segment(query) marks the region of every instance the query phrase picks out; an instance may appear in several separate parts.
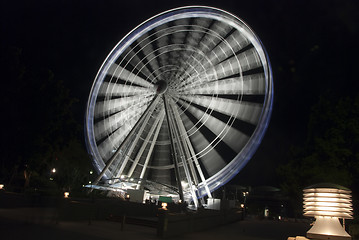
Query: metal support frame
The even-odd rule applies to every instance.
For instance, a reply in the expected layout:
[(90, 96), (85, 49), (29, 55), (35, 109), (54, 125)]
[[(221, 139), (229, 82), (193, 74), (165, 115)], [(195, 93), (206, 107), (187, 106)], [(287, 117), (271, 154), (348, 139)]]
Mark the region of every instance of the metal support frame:
[[(170, 123), (172, 126), (173, 131), (176, 140), (175, 143), (179, 152), (180, 157), (184, 170), (185, 174), (188, 184), (189, 191), (192, 195), (192, 199), (196, 208), (198, 207), (198, 201), (196, 193), (194, 190), (194, 187), (192, 182), (192, 178), (193, 177), (195, 180), (196, 176), (194, 172), (194, 176), (192, 171), (192, 177), (191, 176), (191, 174), (188, 168), (187, 161), (186, 162), (187, 157), (183, 149), (184, 147), (181, 140), (180, 136), (180, 132), (178, 128), (179, 127), (175, 120), (176, 120), (174, 113), (172, 119), (170, 114), (170, 117), (169, 115), (171, 121)], [(173, 105), (169, 104), (169, 108)], [(173, 113), (173, 110), (172, 108), (171, 111)]]
[[(153, 134), (160, 119), (161, 118), (157, 117), (154, 124), (151, 127), (149, 132), (148, 132), (146, 137), (138, 152), (137, 153), (136, 157), (133, 162), (130, 169), (129, 170), (127, 174), (128, 177), (132, 177), (132, 175), (143, 153), (146, 147), (148, 142)], [(143, 125), (145, 125), (144, 123)], [(161, 112), (162, 114), (162, 111)], [(140, 136), (140, 133), (139, 134)]]
[[(146, 125), (144, 124), (142, 124), (132, 143), (130, 147), (126, 152), (129, 153), (132, 153), (141, 135), (140, 133), (142, 133)], [(126, 155), (122, 162), (118, 163), (120, 164), (120, 167), (116, 175), (116, 178), (120, 178), (123, 172), (124, 168), (125, 168), (130, 157), (130, 156), (131, 155), (127, 154)], [(151, 115), (150, 112), (148, 112), (146, 117), (143, 121), (143, 122), (147, 122), (149, 119)]]
[[(116, 151), (112, 157), (106, 162), (106, 166), (103, 168), (101, 172), (95, 180), (93, 185), (97, 185), (98, 183), (112, 164), (119, 154), (121, 149), (125, 144), (131, 138), (139, 124), (142, 123), (146, 116), (150, 114), (154, 109), (157, 103), (159, 98), (156, 94), (152, 101), (144, 112), (131, 130), (127, 135), (123, 142), (121, 144)], [(89, 190), (92, 191), (93, 189)]]
[(145, 161), (143, 168), (141, 172), (140, 177), (142, 179), (145, 173), (148, 163), (154, 147), (160, 131), (164, 118), (165, 115), (164, 112), (160, 112), (162, 113), (160, 119), (160, 121), (158, 122), (156, 131), (153, 137), (151, 145)]
[(174, 147), (173, 136), (172, 130), (170, 124), (168, 105), (165, 95), (163, 94), (162, 96), (165, 108), (167, 123), (169, 132), (171, 149), (172, 160), (173, 160), (175, 168), (174, 169), (177, 183), (179, 192), (179, 196), (181, 200), (182, 201), (184, 202), (183, 188), (182, 187), (180, 179), (178, 164), (177, 158)]
[[(195, 174), (193, 163), (194, 161), (196, 168), (201, 180), (204, 185), (208, 198), (212, 198), (212, 196), (208, 186), (202, 170), (198, 160), (197, 158), (191, 142), (183, 124), (183, 123), (180, 118), (180, 114), (176, 108), (174, 108), (173, 110), (178, 125), (184, 140), (185, 140), (184, 144), (184, 148), (187, 154), (188, 158), (187, 159), (189, 163), (190, 161), (190, 166), (193, 174)], [(198, 180), (195, 176), (195, 183), (198, 187)], [(192, 158), (193, 160), (193, 162), (192, 163)]]
[[(147, 169), (148, 164), (154, 148), (156, 142), (162, 125), (164, 118), (164, 111), (161, 111), (159, 118), (160, 118), (159, 122), (157, 123), (157, 127), (155, 132), (151, 143), (150, 148), (147, 155), (141, 172), (140, 176), (140, 180), (141, 182), (143, 178)], [(138, 185), (137, 188), (138, 190), (140, 187), (140, 185)]]

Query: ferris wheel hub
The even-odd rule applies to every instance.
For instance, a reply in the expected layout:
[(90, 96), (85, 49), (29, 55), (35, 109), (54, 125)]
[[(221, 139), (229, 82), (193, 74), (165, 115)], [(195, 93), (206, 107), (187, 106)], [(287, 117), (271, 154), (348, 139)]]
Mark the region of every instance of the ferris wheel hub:
[(160, 95), (166, 92), (168, 87), (168, 85), (166, 81), (165, 80), (161, 80), (157, 82), (155, 86), (156, 90), (156, 93)]

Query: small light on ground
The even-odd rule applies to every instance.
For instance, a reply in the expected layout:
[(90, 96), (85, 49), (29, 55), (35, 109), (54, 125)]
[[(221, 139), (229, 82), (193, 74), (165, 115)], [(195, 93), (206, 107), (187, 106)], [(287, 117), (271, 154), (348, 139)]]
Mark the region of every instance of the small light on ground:
[(64, 192), (64, 198), (68, 198), (69, 196), (69, 192)]
[(167, 210), (167, 204), (168, 203), (164, 202), (161, 204), (162, 208), (162, 209)]

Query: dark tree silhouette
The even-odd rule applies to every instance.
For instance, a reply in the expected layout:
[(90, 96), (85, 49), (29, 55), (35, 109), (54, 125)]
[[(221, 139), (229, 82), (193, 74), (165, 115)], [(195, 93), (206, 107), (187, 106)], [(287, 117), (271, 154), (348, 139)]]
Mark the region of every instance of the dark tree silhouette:
[(355, 98), (348, 97), (336, 99), (329, 94), (320, 98), (319, 102), (313, 106), (308, 126), (308, 137), (306, 142), (303, 146), (292, 148), (289, 162), (279, 167), (278, 172), (282, 179), (282, 187), (289, 195), (293, 205), (299, 215), (302, 215), (302, 192), (303, 188), (316, 183), (325, 182), (330, 182), (342, 185), (351, 188), (354, 195), (359, 183), (359, 96)]
[[(74, 107), (78, 101), (70, 95), (69, 91), (61, 80), (57, 79), (52, 71), (35, 63), (25, 63), (22, 59), (22, 50), (14, 47), (4, 48), (1, 63), (4, 69), (3, 74), (5, 94), (0, 96), (4, 115), (1, 119), (2, 142), (1, 147), (1, 180), (17, 186), (22, 185), (26, 188), (50, 185), (49, 180), (50, 169), (54, 167), (68, 164), (66, 171), (76, 171), (84, 177), (88, 172), (90, 164), (84, 147), (82, 143), (82, 127), (76, 120), (74, 116)], [(57, 183), (61, 187), (69, 187), (75, 183), (64, 182), (62, 176), (70, 173), (58, 172), (57, 177), (51, 184)], [(70, 165), (77, 166), (71, 169)], [(78, 183), (82, 186), (84, 182)], [(73, 176), (73, 180), (78, 178)], [(71, 159), (70, 163), (67, 159)]]

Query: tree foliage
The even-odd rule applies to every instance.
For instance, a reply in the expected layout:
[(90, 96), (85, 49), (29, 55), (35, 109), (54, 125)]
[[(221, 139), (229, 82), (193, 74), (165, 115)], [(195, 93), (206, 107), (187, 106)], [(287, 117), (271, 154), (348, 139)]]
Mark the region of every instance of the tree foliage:
[(309, 121), (307, 139), (303, 146), (295, 147), (291, 148), (290, 159), (288, 163), (279, 167), (278, 172), (283, 179), (282, 187), (290, 196), (297, 211), (301, 214), (302, 191), (305, 187), (322, 182), (329, 182), (339, 184), (355, 190), (359, 183), (359, 96), (355, 98), (348, 97), (337, 99), (328, 96), (322, 96), (317, 104), (313, 106)]
[[(38, 187), (48, 185), (50, 170), (57, 165), (69, 172), (59, 172), (56, 183), (59, 188), (65, 187), (69, 188), (74, 186), (76, 180), (83, 179), (87, 174), (90, 164), (84, 147), (81, 142), (82, 132), (81, 126), (74, 117), (74, 106), (78, 103), (77, 99), (73, 98), (61, 79), (57, 79), (52, 71), (36, 63), (23, 62), (22, 50), (15, 47), (4, 48), (0, 63), (3, 67), (4, 93), (1, 97), (4, 115), (1, 120), (2, 133), (1, 156), (1, 180), (14, 185), (20, 185), (23, 177), (23, 187)], [(71, 180), (65, 181), (69, 177), (65, 177), (66, 174), (71, 175)], [(82, 186), (83, 182), (77, 182)]]

